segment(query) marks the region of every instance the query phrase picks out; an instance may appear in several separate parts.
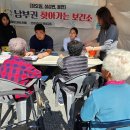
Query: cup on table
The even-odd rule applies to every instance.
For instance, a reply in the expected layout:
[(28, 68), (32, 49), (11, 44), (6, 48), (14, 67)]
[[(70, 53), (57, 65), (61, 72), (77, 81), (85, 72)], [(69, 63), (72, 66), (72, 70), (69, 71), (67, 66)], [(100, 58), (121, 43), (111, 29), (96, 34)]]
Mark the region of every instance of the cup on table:
[(7, 52), (9, 52), (9, 47), (7, 46), (2, 46), (1, 49), (2, 47), (2, 51)]
[(94, 58), (96, 56), (97, 52), (96, 50), (90, 50), (89, 52), (88, 50), (89, 58)]

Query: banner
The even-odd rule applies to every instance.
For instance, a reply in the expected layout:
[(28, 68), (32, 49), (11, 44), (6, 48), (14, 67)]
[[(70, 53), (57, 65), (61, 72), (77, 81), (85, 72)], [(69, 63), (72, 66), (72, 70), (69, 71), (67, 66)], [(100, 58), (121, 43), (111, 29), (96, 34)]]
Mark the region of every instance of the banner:
[(86, 29), (93, 28), (95, 25), (95, 15), (96, 11), (98, 8), (98, 0), (54, 0), (9, 0), (11, 1), (8, 13), (11, 19), (11, 23), (15, 25), (22, 26), (33, 26), (37, 24), (38, 23), (40, 23), (46, 26), (51, 27), (64, 27), (69, 28), (73, 26), (80, 28), (88, 28)]

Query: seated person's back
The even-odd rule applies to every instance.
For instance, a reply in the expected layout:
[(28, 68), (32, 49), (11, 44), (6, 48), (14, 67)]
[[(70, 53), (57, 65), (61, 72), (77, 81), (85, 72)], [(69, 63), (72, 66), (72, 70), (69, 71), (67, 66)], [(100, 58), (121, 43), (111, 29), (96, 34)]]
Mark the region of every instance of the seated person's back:
[[(10, 40), (9, 44), (9, 48), (12, 54), (12, 55), (9, 59), (5, 60), (3, 64), (0, 67), (0, 78), (4, 78), (5, 79), (10, 80), (19, 84), (24, 85), (25, 85), (33, 79), (36, 78), (40, 78), (41, 76), (41, 72), (35, 68), (32, 64), (24, 60), (21, 56), (22, 56), (26, 53), (25, 52), (27, 45), (25, 41), (26, 40), (24, 40), (20, 38), (14, 38)], [(29, 92), (33, 91), (33, 87), (29, 88), (28, 89)], [(23, 96), (17, 96), (16, 98), (22, 97), (26, 97), (25, 95)]]
[[(130, 101), (129, 103), (130, 95), (130, 85), (125, 82), (127, 81), (125, 81), (130, 75), (130, 69), (128, 69), (130, 65), (130, 61), (129, 56), (130, 58), (130, 52), (119, 50), (114, 50), (110, 52), (103, 62), (103, 71), (102, 69), (103, 75), (104, 77), (107, 81), (106, 85), (99, 89), (95, 90), (94, 91), (90, 97), (85, 101), (84, 105), (81, 110), (81, 117), (83, 121), (96, 121), (103, 122), (116, 121), (121, 120), (130, 119)], [(129, 130), (130, 128), (130, 127), (128, 128), (123, 128), (119, 130)], [(91, 130), (99, 130), (99, 129), (94, 128)], [(100, 130), (105, 130), (106, 129), (101, 129), (100, 127)]]
[(67, 79), (71, 78), (72, 77), (76, 76), (80, 74), (87, 73), (87, 57), (85, 56), (81, 56), (81, 55), (83, 48), (83, 44), (81, 42), (74, 40), (75, 41), (70, 41), (72, 42), (68, 43), (68, 48), (69, 56), (62, 59), (60, 58), (59, 57), (58, 64), (62, 70), (62, 75)]

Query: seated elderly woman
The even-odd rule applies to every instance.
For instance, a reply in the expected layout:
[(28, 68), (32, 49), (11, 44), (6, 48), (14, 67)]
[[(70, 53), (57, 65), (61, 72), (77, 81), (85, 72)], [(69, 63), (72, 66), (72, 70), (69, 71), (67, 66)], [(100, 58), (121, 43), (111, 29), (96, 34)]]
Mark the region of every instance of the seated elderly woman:
[[(68, 43), (67, 47), (69, 55), (69, 56), (66, 57), (62, 56), (58, 59), (57, 63), (60, 68), (61, 68), (62, 72), (61, 74), (65, 80), (71, 79), (72, 78), (78, 75), (85, 73), (87, 73), (88, 63), (87, 65), (88, 58), (86, 56), (82, 56), (83, 44), (81, 42), (74, 40), (72, 41), (69, 43)], [(59, 103), (60, 105), (63, 104), (63, 100), (62, 95), (63, 94), (59, 93)], [(71, 86), (71, 90), (75, 91), (77, 89), (73, 86)]]
[[(21, 38), (14, 38), (9, 41), (9, 49), (12, 54), (10, 58), (4, 61), (4, 62), (0, 67), (0, 78), (2, 78), (13, 81), (17, 83), (22, 85), (26, 85), (29, 81), (35, 78), (40, 78), (41, 76), (41, 72), (35, 68), (32, 64), (26, 61), (21, 57), (24, 56), (26, 49), (27, 45), (25, 40)], [(24, 95), (20, 96), (18, 95), (17, 94), (16, 99), (22, 98), (26, 98), (26, 96)], [(32, 88), (28, 88), (28, 91), (31, 92), (33, 91), (33, 86)]]
[[(130, 76), (130, 52), (122, 50), (117, 49), (110, 52), (103, 62), (103, 67), (102, 72), (107, 81), (105, 85), (101, 88), (93, 91), (92, 95), (86, 100), (81, 110), (81, 117), (83, 121), (95, 121), (104, 122), (120, 120), (126, 119), (130, 119), (130, 100), (129, 102), (130, 96), (130, 85), (126, 83), (126, 79)], [(130, 129), (130, 128), (123, 128), (122, 130)], [(95, 129), (94, 127), (94, 130), (98, 130), (100, 129)]]
[(83, 47), (83, 43), (82, 43), (78, 41), (74, 40), (70, 42), (69, 42), (67, 46), (68, 51), (69, 55), (70, 56), (65, 57), (61, 55), (61, 57), (59, 58), (57, 63), (58, 65), (62, 70), (62, 74), (65, 79), (69, 79), (73, 77), (87, 72), (88, 65), (87, 63), (88, 59), (87, 57), (82, 55)]

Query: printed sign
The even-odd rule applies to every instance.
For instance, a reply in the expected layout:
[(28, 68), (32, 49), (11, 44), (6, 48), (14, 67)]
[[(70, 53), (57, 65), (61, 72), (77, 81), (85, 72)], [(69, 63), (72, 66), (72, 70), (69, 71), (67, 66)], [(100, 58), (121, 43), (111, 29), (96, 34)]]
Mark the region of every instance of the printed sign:
[(79, 28), (88, 28), (86, 29), (93, 28), (95, 25), (95, 15), (96, 11), (98, 8), (98, 0), (54, 0), (12, 0), (10, 10), (8, 13), (10, 15), (11, 21), (12, 24), (20, 26), (33, 26), (37, 24), (38, 23), (40, 23), (46, 26), (51, 27), (64, 27), (69, 28), (73, 26), (75, 26)]

